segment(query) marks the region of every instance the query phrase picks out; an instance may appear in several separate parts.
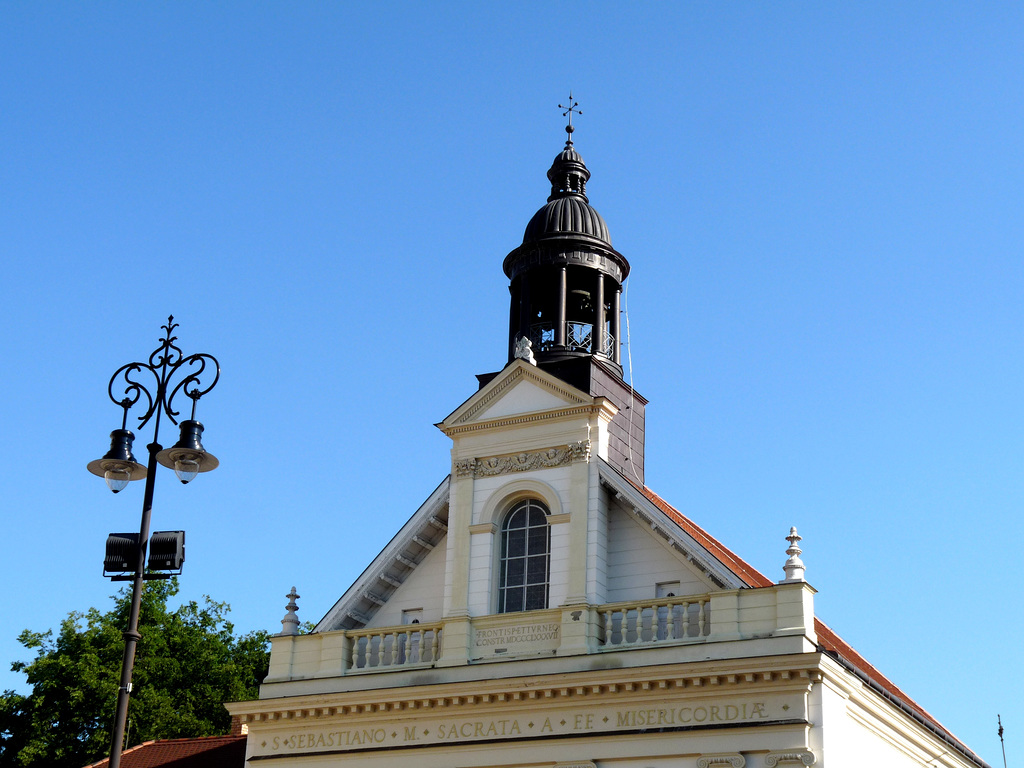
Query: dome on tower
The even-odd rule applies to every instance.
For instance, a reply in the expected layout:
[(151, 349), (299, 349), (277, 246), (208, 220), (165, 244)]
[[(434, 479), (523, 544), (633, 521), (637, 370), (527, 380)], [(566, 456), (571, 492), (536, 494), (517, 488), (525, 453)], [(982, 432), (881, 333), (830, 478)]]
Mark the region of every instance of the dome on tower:
[(610, 247), (611, 240), (608, 228), (602, 216), (588, 203), (578, 197), (563, 197), (549, 202), (534, 214), (526, 228), (523, 243), (564, 235), (594, 237)]
[(568, 139), (546, 173), (552, 189), (546, 203), (530, 218), (521, 243), (506, 256), (502, 266), (510, 281), (509, 361), (513, 360), (526, 339), (537, 364), (576, 386), (590, 375), (591, 365), (599, 365), (604, 374), (621, 381), (621, 356), (622, 336), (620, 304), (623, 283), (629, 272), (629, 262), (613, 248), (608, 228), (602, 217), (590, 204), (585, 190), (591, 174), (572, 142), (573, 126), (565, 126)]
[(584, 236), (594, 238), (609, 246), (611, 242), (609, 230), (602, 216), (591, 206), (585, 193), (585, 187), (590, 175), (581, 155), (576, 151), (570, 138), (565, 147), (554, 160), (547, 174), (553, 187), (547, 203), (533, 215), (524, 232), (523, 243), (551, 238)]

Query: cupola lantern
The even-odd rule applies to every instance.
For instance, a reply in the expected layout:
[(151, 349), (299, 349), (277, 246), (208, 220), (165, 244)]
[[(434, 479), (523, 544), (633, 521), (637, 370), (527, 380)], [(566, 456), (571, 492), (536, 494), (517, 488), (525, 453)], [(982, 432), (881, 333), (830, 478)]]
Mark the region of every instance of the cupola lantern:
[(597, 358), (622, 378), (621, 355), (620, 297), (623, 283), (629, 272), (628, 261), (613, 248), (607, 226), (599, 213), (589, 203), (585, 188), (591, 174), (573, 144), (571, 116), (576, 105), (571, 101), (565, 113), (569, 118), (565, 147), (555, 158), (547, 174), (552, 187), (547, 202), (527, 224), (522, 244), (505, 257), (503, 268), (510, 281), (509, 361), (513, 359), (519, 338), (529, 338), (539, 365), (589, 357)]

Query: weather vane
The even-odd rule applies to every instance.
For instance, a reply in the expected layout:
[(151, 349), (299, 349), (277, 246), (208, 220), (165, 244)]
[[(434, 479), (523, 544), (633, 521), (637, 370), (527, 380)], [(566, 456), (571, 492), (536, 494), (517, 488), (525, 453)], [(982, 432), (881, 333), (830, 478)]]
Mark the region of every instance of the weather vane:
[(579, 115), (582, 115), (582, 110), (577, 109), (579, 103), (573, 100), (572, 92), (570, 91), (568, 106), (560, 104), (558, 105), (559, 109), (566, 110), (562, 113), (564, 117), (568, 117), (568, 123), (565, 130), (568, 135), (566, 143), (571, 144), (571, 135), (574, 130), (572, 123), (572, 115), (574, 112)]

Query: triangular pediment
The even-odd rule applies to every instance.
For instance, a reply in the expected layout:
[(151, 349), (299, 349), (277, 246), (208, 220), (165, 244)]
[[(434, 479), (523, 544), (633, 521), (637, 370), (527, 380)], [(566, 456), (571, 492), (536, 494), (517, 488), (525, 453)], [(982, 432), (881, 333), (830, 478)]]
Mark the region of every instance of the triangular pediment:
[(484, 422), (519, 414), (549, 411), (593, 405), (595, 398), (558, 378), (523, 360), (515, 360), (438, 425), (444, 431), (473, 423)]

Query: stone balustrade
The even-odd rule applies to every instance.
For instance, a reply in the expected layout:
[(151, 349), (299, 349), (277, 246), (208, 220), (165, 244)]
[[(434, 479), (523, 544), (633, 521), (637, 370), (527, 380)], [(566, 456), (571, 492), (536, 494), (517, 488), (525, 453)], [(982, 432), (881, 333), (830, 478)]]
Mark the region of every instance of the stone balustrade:
[(349, 670), (354, 671), (386, 668), (406, 665), (429, 664), (437, 661), (443, 625), (439, 623), (434, 625), (419, 624), (368, 630), (351, 630), (346, 633), (350, 641), (351, 657)]
[(614, 648), (683, 640), (703, 640), (710, 632), (711, 595), (679, 597), (646, 602), (631, 602), (603, 605), (599, 610), (603, 631), (602, 644), (604, 648)]
[(453, 618), (443, 622), (273, 637), (270, 669), (265, 683), (360, 674), (386, 673), (429, 667), (485, 663), (515, 658), (573, 656), (590, 653), (609, 653), (681, 645), (718, 643), (751, 638), (796, 638), (801, 647), (814, 648), (813, 588), (804, 582), (782, 583), (772, 587), (723, 591), (705, 594), (598, 605), (569, 606), (525, 613)]

